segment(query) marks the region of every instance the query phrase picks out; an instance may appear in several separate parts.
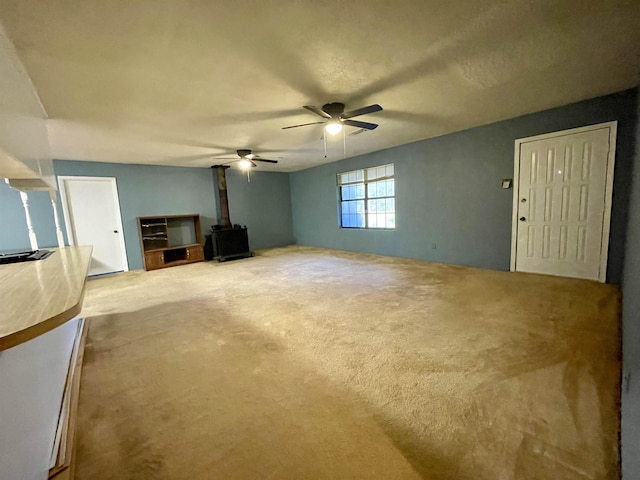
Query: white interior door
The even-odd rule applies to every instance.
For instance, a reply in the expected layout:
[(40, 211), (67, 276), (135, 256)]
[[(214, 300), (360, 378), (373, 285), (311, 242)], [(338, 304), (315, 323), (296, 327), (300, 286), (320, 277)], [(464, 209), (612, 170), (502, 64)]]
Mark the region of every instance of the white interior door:
[(512, 249), (512, 270), (605, 281), (615, 146), (615, 123), (605, 124), (516, 141), (516, 167), (514, 199), (514, 242)]
[(62, 177), (58, 177), (61, 197), (69, 242), (73, 245), (92, 245), (93, 249), (89, 275), (96, 275), (128, 270), (127, 260), (117, 190), (116, 179), (111, 177)]

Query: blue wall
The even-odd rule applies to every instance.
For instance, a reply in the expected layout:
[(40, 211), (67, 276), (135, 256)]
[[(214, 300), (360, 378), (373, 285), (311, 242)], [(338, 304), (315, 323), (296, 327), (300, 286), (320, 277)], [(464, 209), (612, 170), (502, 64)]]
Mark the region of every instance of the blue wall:
[[(0, 178), (0, 252), (15, 250), (30, 250), (30, 245), (25, 215), (19, 192), (9, 186)], [(52, 247), (57, 246), (57, 241), (49, 192), (34, 192), (28, 192), (29, 208), (39, 247)]]
[(270, 173), (253, 170), (250, 174), (250, 183), (245, 174), (236, 169), (231, 168), (226, 170), (230, 216), (231, 222), (235, 224), (247, 225), (251, 250), (287, 245), (293, 244), (293, 233), (289, 181), (289, 173)]
[(116, 177), (127, 255), (130, 269), (140, 269), (143, 265), (136, 221), (136, 217), (143, 216), (197, 213), (201, 215), (201, 224), (203, 232), (216, 222), (216, 203), (212, 180), (212, 174), (210, 169), (103, 163), (54, 160), (54, 168), (56, 176), (93, 176)]
[[(508, 271), (510, 260), (512, 198), (513, 190), (501, 190), (501, 178), (513, 178), (514, 140), (519, 138), (614, 120), (618, 120), (617, 150), (608, 273), (608, 282), (619, 283), (621, 279), (629, 190), (629, 169), (632, 163), (635, 134), (636, 90), (619, 93), (447, 135), (324, 165), (291, 174), (291, 199), (295, 240), (298, 244), (407, 257)], [(338, 225), (338, 205), (335, 174), (355, 169), (395, 163), (396, 193), (396, 229), (392, 231), (340, 229)]]
[[(640, 478), (640, 457), (638, 453), (640, 442), (640, 121), (636, 126), (635, 164), (632, 171), (631, 192), (623, 281), (622, 285), (623, 293), (623, 374), (624, 378), (622, 396), (622, 444), (623, 478), (631, 480)], [(637, 119), (640, 119), (640, 102), (638, 103)]]
[[(197, 213), (201, 215), (201, 227), (204, 235), (217, 221), (216, 209), (217, 201), (214, 186), (214, 172), (209, 168), (189, 168), (68, 161), (55, 160), (54, 165), (55, 175), (96, 176), (115, 177), (117, 182), (125, 242), (130, 269), (142, 269), (142, 258), (140, 250), (136, 220), (137, 216)], [(251, 182), (237, 170), (229, 169), (227, 173), (231, 220), (236, 223), (248, 226), (251, 248), (256, 249), (287, 245), (293, 243), (289, 182), (289, 174), (254, 171), (251, 175)], [(0, 181), (0, 251), (29, 248), (28, 234), (19, 192)], [(30, 210), (40, 247), (57, 246), (51, 203), (48, 192), (29, 192)], [(61, 206), (59, 212), (66, 243), (68, 242)]]

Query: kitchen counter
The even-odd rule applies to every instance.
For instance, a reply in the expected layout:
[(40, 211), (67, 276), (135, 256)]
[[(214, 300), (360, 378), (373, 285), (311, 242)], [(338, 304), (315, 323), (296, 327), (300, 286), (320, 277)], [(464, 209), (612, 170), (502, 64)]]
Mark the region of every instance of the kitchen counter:
[(80, 314), (92, 247), (71, 247), (60, 249), (53, 249), (54, 253), (47, 258), (42, 260), (0, 265), (0, 351), (19, 345), (52, 330)]

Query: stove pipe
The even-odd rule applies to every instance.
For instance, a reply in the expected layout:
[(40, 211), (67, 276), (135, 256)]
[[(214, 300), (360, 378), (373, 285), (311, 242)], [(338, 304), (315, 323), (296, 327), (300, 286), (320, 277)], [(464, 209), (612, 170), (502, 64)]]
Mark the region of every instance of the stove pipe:
[(226, 169), (230, 167), (227, 165), (215, 165), (210, 168), (215, 169), (217, 178), (216, 187), (219, 199), (218, 206), (218, 211), (220, 223), (223, 228), (227, 229), (232, 227), (230, 219), (227, 193), (226, 176)]

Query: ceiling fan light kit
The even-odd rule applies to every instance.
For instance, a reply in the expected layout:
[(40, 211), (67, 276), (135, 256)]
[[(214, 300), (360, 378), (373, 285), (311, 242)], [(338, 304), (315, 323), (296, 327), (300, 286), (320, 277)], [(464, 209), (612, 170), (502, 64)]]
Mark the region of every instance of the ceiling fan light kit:
[(239, 167), (244, 170), (251, 168), (252, 166), (256, 166), (256, 164), (251, 162), (252, 161), (247, 158), (241, 158), (238, 162)]
[(328, 133), (332, 135), (336, 135), (342, 131), (342, 123), (336, 120), (331, 120), (326, 124), (325, 129)]
[(282, 129), (287, 129), (320, 124), (325, 124), (325, 129), (329, 134), (335, 135), (341, 132), (344, 125), (351, 126), (361, 129), (369, 130), (373, 130), (379, 126), (377, 124), (352, 120), (351, 118), (384, 110), (379, 104), (374, 104), (351, 111), (345, 112), (345, 104), (338, 102), (324, 104), (321, 108), (311, 105), (305, 105), (304, 108), (325, 119), (319, 122), (314, 122), (284, 127)]
[(237, 163), (240, 169), (247, 174), (248, 181), (250, 181), (249, 171), (258, 165), (254, 162), (260, 162), (276, 164), (278, 163), (278, 161), (269, 159), (262, 158), (258, 155), (252, 153), (252, 150), (248, 149), (238, 149), (236, 152), (239, 158), (227, 157), (216, 159), (219, 160), (230, 160), (211, 167), (212, 168), (222, 167), (229, 168), (230, 164)]
[[(353, 133), (360, 133), (363, 131), (376, 129), (379, 125), (373, 123), (351, 120), (354, 117), (377, 112), (384, 109), (378, 104), (374, 104), (351, 111), (345, 112), (345, 104), (338, 102), (324, 104), (321, 108), (311, 105), (305, 105), (304, 108), (325, 119), (320, 122), (315, 122), (283, 127), (283, 129), (297, 128), (297, 127), (320, 124), (325, 124), (324, 130), (327, 133), (334, 136), (343, 131), (343, 155), (346, 159), (346, 137), (343, 129), (344, 125), (355, 127), (359, 130)], [(324, 157), (327, 158), (327, 138), (324, 134), (322, 138), (324, 145)]]
[(247, 169), (251, 167), (255, 167), (258, 165), (254, 162), (259, 162), (277, 164), (279, 160), (274, 160), (263, 158), (256, 154), (252, 154), (252, 150), (248, 149), (237, 149), (236, 152), (239, 158), (231, 157), (223, 157), (215, 159), (217, 160), (231, 160), (222, 163), (219, 165), (229, 165), (233, 163), (238, 163), (238, 166), (243, 169)]

